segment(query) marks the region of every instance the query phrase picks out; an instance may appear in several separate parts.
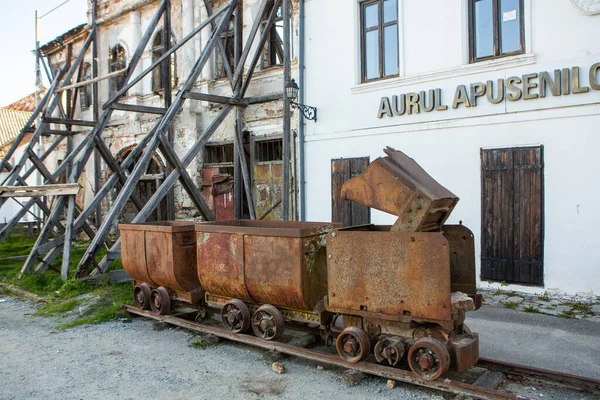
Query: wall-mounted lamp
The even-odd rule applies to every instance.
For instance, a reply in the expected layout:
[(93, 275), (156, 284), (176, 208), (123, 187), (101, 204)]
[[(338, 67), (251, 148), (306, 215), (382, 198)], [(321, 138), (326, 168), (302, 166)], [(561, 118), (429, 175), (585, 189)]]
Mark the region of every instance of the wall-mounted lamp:
[(291, 106), (300, 110), (306, 119), (310, 120), (317, 121), (317, 108), (315, 107), (300, 104), (295, 101), (298, 97), (299, 87), (296, 83), (294, 79), (290, 79), (292, 80), (285, 87), (287, 96), (290, 101)]

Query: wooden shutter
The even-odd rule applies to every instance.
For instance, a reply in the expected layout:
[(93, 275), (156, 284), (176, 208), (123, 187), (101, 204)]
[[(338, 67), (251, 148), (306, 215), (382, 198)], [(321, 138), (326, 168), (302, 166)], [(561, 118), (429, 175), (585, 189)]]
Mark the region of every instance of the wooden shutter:
[(338, 159), (332, 160), (332, 222), (336, 223), (340, 223), (344, 226), (354, 226), (370, 223), (370, 208), (347, 200), (342, 201), (340, 197), (342, 185), (348, 180), (361, 174), (365, 171), (369, 163), (369, 157), (358, 158)]
[(515, 283), (543, 285), (543, 168), (542, 147), (481, 150), (482, 171), (482, 246), (481, 279), (485, 279)]

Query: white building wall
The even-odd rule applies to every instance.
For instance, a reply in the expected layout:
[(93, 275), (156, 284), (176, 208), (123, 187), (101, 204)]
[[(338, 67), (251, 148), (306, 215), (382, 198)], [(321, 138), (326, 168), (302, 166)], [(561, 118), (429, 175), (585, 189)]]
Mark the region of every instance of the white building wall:
[[(492, 104), (480, 97), (477, 107), (451, 109), (456, 86), (497, 79), (544, 71), (580, 66), (581, 86), (588, 86), (588, 69), (600, 60), (600, 16), (581, 15), (567, 0), (525, 0), (525, 54), (472, 64), (468, 63), (467, 0), (399, 1), (400, 77), (360, 85), (359, 1), (338, 0), (320, 1), (306, 0), (306, 103), (319, 108), (319, 122), (306, 124), (306, 207), (308, 220), (331, 220), (331, 159), (343, 157), (380, 157), (386, 145), (403, 151), (417, 161), (436, 179), (462, 199), (448, 222), (461, 221), (475, 233), (477, 266), (479, 270), (481, 225), (481, 178), (480, 149), (544, 145), (545, 226), (544, 247), (544, 288), (510, 285), (510, 289), (539, 292), (549, 288), (558, 288), (571, 293), (593, 291), (600, 294), (600, 254), (594, 251), (600, 244), (600, 238), (593, 231), (600, 222), (600, 214), (594, 205), (599, 193), (595, 184), (600, 168), (595, 160), (600, 139), (597, 132), (600, 121), (600, 91), (561, 96)], [(400, 116), (377, 118), (381, 98), (438, 88), (442, 90), (443, 102), (449, 110)], [(378, 224), (393, 223), (395, 217), (374, 210), (371, 221)]]

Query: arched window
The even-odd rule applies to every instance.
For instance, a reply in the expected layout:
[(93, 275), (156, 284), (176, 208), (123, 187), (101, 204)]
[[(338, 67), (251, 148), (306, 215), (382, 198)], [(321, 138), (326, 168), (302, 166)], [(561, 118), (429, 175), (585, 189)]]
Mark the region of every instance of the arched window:
[[(176, 54), (173, 52), (169, 59), (164, 60), (161, 64), (154, 69), (152, 76), (152, 90), (156, 92), (164, 89), (163, 78), (166, 74), (166, 71), (170, 73), (171, 88), (173, 88), (177, 85), (176, 62)], [(152, 54), (152, 60), (154, 64), (165, 52), (163, 29), (162, 29), (157, 32), (153, 41)], [(170, 47), (174, 47), (175, 43), (173, 36), (171, 34), (170, 43)]]
[[(283, 19), (282, 6), (279, 6), (274, 22), (268, 33), (268, 39), (264, 46), (262, 68), (264, 69), (275, 66), (283, 65)], [(273, 3), (266, 8), (261, 28), (264, 32), (266, 28), (266, 23), (271, 12), (272, 13)], [(290, 28), (290, 46), (292, 46), (293, 29)], [(293, 6), (290, 1), (289, 4), (290, 10), (293, 10)], [(292, 52), (290, 52), (291, 58), (293, 58)]]
[[(84, 86), (80, 90), (79, 94), (80, 98), (80, 105), (82, 110), (88, 110), (92, 104), (92, 84), (89, 84)], [(86, 81), (92, 79), (92, 69), (90, 63), (86, 63), (83, 65), (82, 76), (82, 81)]]
[[(126, 58), (126, 54), (125, 50), (121, 45), (117, 44), (111, 50), (109, 56), (109, 71), (110, 73), (121, 70), (126, 68), (127, 63)], [(111, 95), (115, 93), (121, 85), (123, 77), (123, 75), (110, 78), (109, 85), (109, 94)]]

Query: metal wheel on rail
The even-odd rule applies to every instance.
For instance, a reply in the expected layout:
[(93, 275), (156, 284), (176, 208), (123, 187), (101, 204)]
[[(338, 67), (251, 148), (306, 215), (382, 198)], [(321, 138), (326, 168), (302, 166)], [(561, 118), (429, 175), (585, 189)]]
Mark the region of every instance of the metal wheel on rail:
[(401, 360), (405, 353), (405, 345), (403, 341), (399, 338), (392, 338), (386, 337), (379, 340), (376, 344), (374, 350), (374, 354), (376, 359), (380, 364), (392, 366), (396, 366)]
[(146, 283), (143, 283), (134, 287), (134, 303), (138, 308), (142, 310), (146, 310), (150, 309), (150, 305), (151, 289)]
[(161, 286), (151, 291), (150, 300), (150, 306), (152, 311), (160, 315), (165, 315), (169, 313), (171, 309), (171, 303), (169, 294), (166, 288)]
[(448, 371), (450, 364), (450, 356), (448, 351), (444, 345), (438, 340), (432, 338), (427, 337), (417, 340), (410, 349), (408, 355), (408, 360), (410, 368), (418, 377), (429, 381), (438, 379)]
[(243, 301), (237, 299), (233, 299), (224, 305), (221, 310), (221, 318), (223, 326), (229, 331), (236, 333), (243, 333), (247, 331), (250, 325), (250, 321), (251, 321), (249, 309)]
[(355, 363), (365, 359), (370, 354), (371, 348), (371, 341), (367, 333), (358, 327), (348, 327), (339, 334), (336, 341), (336, 349), (341, 358), (350, 363)]
[(284, 319), (282, 313), (275, 307), (271, 305), (264, 305), (259, 307), (252, 317), (252, 328), (256, 336), (265, 340), (275, 340), (281, 337), (285, 329)]

